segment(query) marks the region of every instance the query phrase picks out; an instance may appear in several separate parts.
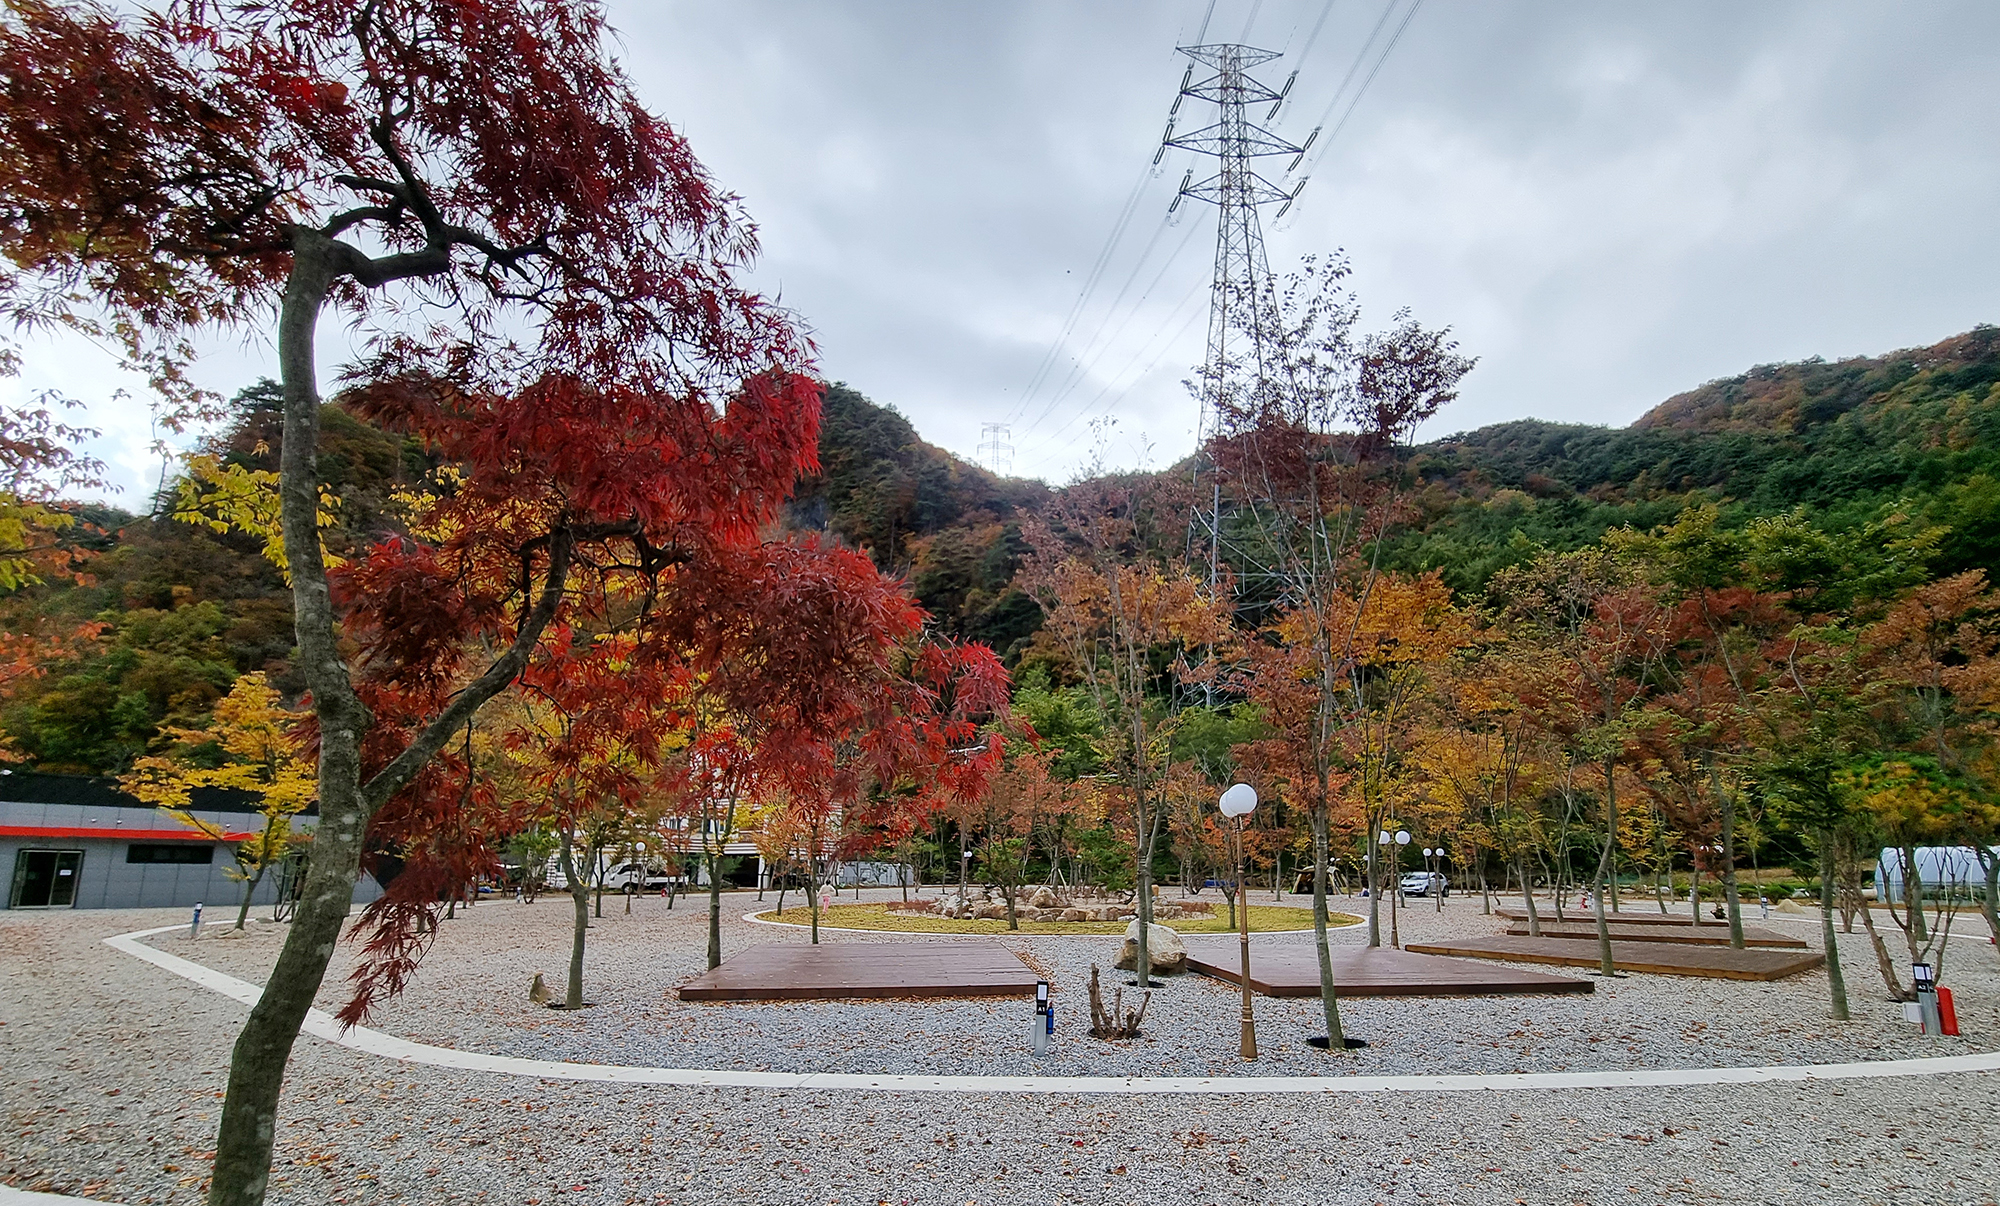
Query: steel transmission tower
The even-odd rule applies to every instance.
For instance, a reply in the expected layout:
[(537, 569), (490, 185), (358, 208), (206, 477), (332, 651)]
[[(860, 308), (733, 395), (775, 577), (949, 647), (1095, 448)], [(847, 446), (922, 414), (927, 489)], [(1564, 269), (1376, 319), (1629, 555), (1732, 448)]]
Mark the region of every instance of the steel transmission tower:
[[(1280, 217), (1303, 188), (1303, 181), (1289, 193), (1258, 174), (1251, 161), (1260, 157), (1292, 155), (1294, 168), (1314, 139), (1296, 145), (1253, 123), (1248, 110), (1268, 104), (1273, 117), (1293, 84), (1289, 78), (1280, 92), (1248, 76), (1249, 69), (1280, 57), (1280, 53), (1236, 44), (1213, 44), (1179, 48), (1190, 60), (1155, 162), (1172, 146), (1216, 158), (1218, 171), (1197, 183), (1190, 168), (1169, 208), (1170, 214), (1189, 197), (1214, 204), (1219, 209), (1207, 349), (1202, 371), (1196, 459), (1197, 488), (1201, 470), (1201, 441), (1214, 430), (1219, 401), (1260, 381), (1274, 358), (1276, 336), (1263, 305), (1270, 280), (1259, 211), (1263, 205), (1281, 204)], [(1190, 521), (1189, 554), (1206, 553), (1211, 586), (1217, 575), (1222, 538), (1219, 482), (1212, 480), (1207, 509), (1197, 502)], [(1216, 105), (1215, 123), (1184, 134), (1173, 132), (1180, 105), (1190, 97)], [(1197, 67), (1214, 73), (1197, 81)]]
[(990, 471), (999, 476), (1008, 476), (1012, 472), (1014, 448), (1009, 441), (1011, 426), (1005, 423), (982, 423), (981, 443), (977, 447), (977, 454)]

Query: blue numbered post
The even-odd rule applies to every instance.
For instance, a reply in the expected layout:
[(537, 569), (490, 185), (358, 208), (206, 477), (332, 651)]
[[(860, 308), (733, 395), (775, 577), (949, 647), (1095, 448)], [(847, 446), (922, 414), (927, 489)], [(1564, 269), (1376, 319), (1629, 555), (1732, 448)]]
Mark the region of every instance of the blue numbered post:
[(1039, 980), (1036, 985), (1035, 1004), (1035, 1016), (1031, 1031), (1034, 1054), (1039, 1057), (1048, 1054), (1054, 1030), (1053, 1012), (1049, 997), (1050, 985), (1047, 980)]

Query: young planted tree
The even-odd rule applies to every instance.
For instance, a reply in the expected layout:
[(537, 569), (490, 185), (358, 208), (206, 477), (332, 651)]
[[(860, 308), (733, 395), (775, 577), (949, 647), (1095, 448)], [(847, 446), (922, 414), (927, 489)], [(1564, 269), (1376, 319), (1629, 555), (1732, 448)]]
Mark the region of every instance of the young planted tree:
[(1602, 976), (1615, 975), (1605, 904), (1607, 892), (1616, 890), (1614, 856), (1617, 849), (1620, 762), (1632, 740), (1634, 717), (1642, 705), (1646, 677), (1667, 639), (1667, 610), (1657, 593), (1602, 547), (1566, 554), (1544, 553), (1528, 564), (1496, 574), (1492, 589), (1507, 622), (1525, 629), (1524, 638), (1544, 644), (1566, 667), (1568, 680), (1561, 689), (1547, 693), (1540, 715), (1551, 738), (1562, 743), (1576, 762), (1595, 763), (1603, 806), (1592, 894)]
[(2000, 852), (1994, 844), (2000, 840), (2000, 593), (1989, 589), (1984, 572), (1972, 571), (1918, 586), (1862, 631), (1857, 653), (1871, 670), (1881, 696), (1875, 718), (1885, 747), (1904, 755), (1875, 773), (1882, 790), (1870, 797), (1901, 841), (1904, 873), (1913, 886), (1907, 894), (1917, 903), (1905, 924), (1913, 942), (1924, 939), (1920, 881), (1913, 848), (1921, 836), (1949, 839), (1970, 846), (1984, 878), (1982, 911), (1991, 933), (2000, 938)]
[(1866, 689), (1857, 678), (1845, 635), (1835, 628), (1812, 629), (1802, 625), (1773, 647), (1772, 660), (1780, 669), (1756, 703), (1755, 719), (1761, 750), (1756, 772), (1769, 789), (1778, 818), (1804, 836), (1818, 857), (1821, 892), (1822, 936), (1828, 971), (1831, 1015), (1837, 1021), (1849, 1020), (1850, 1014), (1834, 925), (1839, 864), (1844, 850), (1851, 850), (1867, 821), (1847, 784), (1847, 772), (1865, 735), (1859, 703)]
[(1136, 975), (1142, 987), (1150, 982), (1149, 928), (1152, 922), (1152, 864), (1168, 811), (1158, 786), (1173, 720), (1162, 703), (1170, 665), (1186, 666), (1190, 651), (1214, 647), (1229, 637), (1227, 604), (1184, 567), (1153, 555), (1154, 502), (1130, 487), (1100, 481), (1073, 486), (1066, 504), (1047, 519), (1023, 526), (1034, 553), (1021, 572), (1023, 585), (1042, 607), (1045, 623), (1040, 640), (1060, 653), (1084, 686), (1104, 727), (1100, 747), (1129, 813), (1137, 904)]
[(634, 658), (639, 641), (629, 634), (582, 637), (560, 629), (550, 635), (555, 657), (531, 663), (522, 680), (523, 696), (502, 741), (530, 798), (524, 802), (536, 825), (556, 835), (558, 863), (572, 901), (572, 939), (564, 1007), (575, 1010), (584, 1006), (583, 971), (593, 887), (601, 889), (606, 854), (631, 840), (647, 802), (656, 793), (664, 762), (681, 735), (672, 725), (661, 687)]
[[(284, 404), (279, 491), (299, 656), (317, 727), (320, 826), (297, 921), (236, 1046), (220, 1122), (210, 1201), (236, 1206), (264, 1199), (284, 1066), (343, 926), (366, 845), (408, 831), (455, 798), (428, 768), (475, 712), (525, 670), (559, 612), (591, 606), (600, 574), (658, 577), (755, 532), (815, 460), (818, 386), (791, 373), (807, 365), (807, 347), (784, 315), (733, 281), (756, 248), (752, 229), (671, 127), (644, 109), (605, 50), (600, 10), (575, 0), (217, 3), (129, 13), (39, 0), (14, 5), (0, 33), (0, 156), (8, 165), (0, 243), (0, 311), (20, 325), (63, 324), (104, 334), (171, 399), (170, 422), (207, 403), (188, 378), (194, 334), (274, 327)], [(426, 440), (453, 471), (438, 482), (431, 534), (383, 542), (330, 575), (319, 537), (317, 325), (329, 309), (354, 326), (368, 352), (348, 373), (356, 408), (375, 423)], [(419, 876), (372, 912), (391, 963), (433, 904)], [(400, 981), (371, 976), (346, 1018), (364, 1013), (369, 993)]]
[(1343, 1048), (1325, 926), (1328, 821), (1343, 769), (1354, 664), (1351, 629), (1338, 624), (1337, 612), (1359, 617), (1374, 586), (1384, 536), (1396, 515), (1402, 479), (1396, 445), (1456, 396), (1456, 386), (1472, 366), (1444, 331), (1428, 330), (1401, 314), (1391, 331), (1355, 342), (1356, 307), (1344, 288), (1345, 264), (1310, 259), (1278, 297), (1253, 299), (1241, 310), (1278, 337), (1279, 357), (1250, 375), (1228, 366), (1203, 388), (1219, 414), (1219, 434), (1207, 452), (1261, 562), (1255, 568), (1281, 584), (1295, 631), (1283, 669), (1286, 719), (1271, 719), (1292, 745), (1292, 781), (1315, 829), (1315, 926), (1330, 1046)]
[[(980, 835), (978, 851), (988, 882), (1001, 887), (1010, 931), (1018, 929), (1018, 902), (1038, 841), (1042, 841), (1053, 823), (1068, 814), (1080, 792), (1078, 784), (1054, 774), (1053, 766), (1061, 752), (1053, 747), (1035, 748), (1032, 742), (1015, 744), (1008, 765), (994, 772), (987, 790), (970, 809), (960, 809), (960, 824), (971, 824)], [(1054, 868), (1054, 846), (1046, 846)]]
[[(1388, 824), (1420, 715), (1419, 708), (1456, 653), (1474, 641), (1470, 620), (1454, 603), (1438, 572), (1411, 578), (1393, 574), (1379, 576), (1365, 599), (1334, 600), (1330, 615), (1337, 632), (1313, 635), (1309, 643), (1316, 645), (1344, 638), (1351, 652), (1344, 688), (1348, 697), (1344, 747), (1352, 773), (1349, 789), (1357, 802), (1362, 830), (1369, 838), (1391, 828)], [(1381, 858), (1370, 859), (1370, 946), (1381, 945), (1379, 902), (1385, 891), (1400, 894), (1400, 886), (1382, 875)]]
[[(230, 875), (244, 886), (235, 929), (245, 926), (254, 893), (272, 867), (284, 859), (293, 846), (292, 820), (313, 801), (316, 787), (312, 764), (297, 737), (299, 715), (282, 706), (278, 693), (267, 685), (263, 673), (241, 676), (227, 695), (216, 703), (212, 725), (202, 729), (166, 728), (161, 735), (168, 752), (138, 759), (130, 772), (120, 778), (120, 786), (140, 799), (159, 806), (179, 821), (230, 847), (234, 866)], [(240, 791), (255, 798), (262, 823), (257, 833), (233, 842), (223, 828), (190, 812), (191, 791), (202, 788)]]

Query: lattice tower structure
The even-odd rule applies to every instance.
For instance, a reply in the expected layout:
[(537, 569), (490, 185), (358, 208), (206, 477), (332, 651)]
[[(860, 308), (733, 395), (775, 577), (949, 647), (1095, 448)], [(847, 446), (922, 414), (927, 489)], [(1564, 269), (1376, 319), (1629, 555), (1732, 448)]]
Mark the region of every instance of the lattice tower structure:
[[(1306, 149), (1251, 121), (1250, 109), (1268, 104), (1274, 116), (1292, 85), (1290, 78), (1279, 92), (1251, 77), (1250, 69), (1281, 57), (1281, 53), (1238, 44), (1205, 44), (1178, 48), (1191, 60), (1173, 107), (1161, 149), (1181, 148), (1216, 159), (1216, 174), (1196, 183), (1190, 168), (1169, 208), (1170, 214), (1187, 198), (1215, 204), (1218, 216), (1207, 346), (1201, 372), (1194, 503), (1187, 537), (1189, 557), (1205, 556), (1211, 587), (1218, 576), (1223, 540), (1222, 497), (1212, 471), (1206, 507), (1199, 486), (1207, 466), (1200, 447), (1218, 428), (1218, 402), (1232, 393), (1254, 389), (1279, 363), (1276, 331), (1265, 304), (1270, 293), (1270, 274), (1259, 208), (1276, 203), (1288, 208), (1303, 183), (1288, 192), (1255, 171), (1254, 159), (1291, 155), (1295, 167)], [(1180, 135), (1173, 130), (1179, 108), (1188, 97), (1216, 105), (1214, 123)], [(1214, 74), (1196, 79), (1198, 67)]]
[(1014, 448), (1010, 442), (1011, 424), (990, 422), (982, 424), (981, 439), (976, 451), (980, 459), (990, 471), (999, 476), (1012, 475)]

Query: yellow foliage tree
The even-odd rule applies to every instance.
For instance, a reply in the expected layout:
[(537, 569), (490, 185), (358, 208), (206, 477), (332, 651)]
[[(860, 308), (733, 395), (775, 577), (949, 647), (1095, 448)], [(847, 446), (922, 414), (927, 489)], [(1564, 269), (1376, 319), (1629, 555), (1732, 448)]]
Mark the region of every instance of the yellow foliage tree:
[[(300, 716), (283, 707), (279, 696), (260, 672), (242, 676), (215, 708), (211, 725), (202, 729), (166, 728), (162, 734), (168, 752), (141, 758), (119, 782), (126, 791), (231, 849), (235, 866), (227, 874), (244, 885), (235, 928), (243, 929), (253, 894), (268, 871), (296, 844), (291, 820), (314, 800), (317, 788), (313, 761), (302, 755), (295, 733)], [(257, 798), (262, 830), (235, 843), (221, 826), (195, 815), (190, 809), (191, 792), (198, 787), (244, 791)]]

